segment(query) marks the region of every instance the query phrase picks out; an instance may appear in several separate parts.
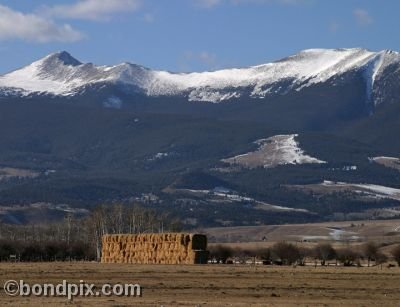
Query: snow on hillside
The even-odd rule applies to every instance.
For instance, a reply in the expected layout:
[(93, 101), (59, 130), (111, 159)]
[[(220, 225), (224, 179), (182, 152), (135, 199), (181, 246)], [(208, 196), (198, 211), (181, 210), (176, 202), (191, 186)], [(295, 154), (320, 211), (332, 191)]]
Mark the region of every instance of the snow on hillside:
[(262, 139), (254, 142), (260, 147), (255, 151), (222, 160), (223, 162), (248, 168), (255, 168), (260, 167), (269, 168), (281, 165), (293, 164), (326, 163), (326, 162), (305, 154), (303, 150), (299, 146), (295, 139), (299, 135), (295, 134), (290, 135), (277, 135), (266, 139)]
[(243, 196), (234, 191), (227, 189), (226, 191), (222, 188), (215, 188), (212, 190), (207, 190), (185, 189), (170, 189), (169, 192), (173, 192), (186, 193), (190, 195), (201, 195), (206, 196), (208, 201), (212, 202), (218, 199), (218, 202), (235, 203), (235, 202), (242, 203), (247, 203), (253, 205), (254, 208), (257, 209), (269, 211), (277, 211), (298, 212), (309, 213), (308, 209), (286, 207), (286, 206), (273, 205), (262, 201), (259, 201), (253, 198), (247, 196)]
[(375, 198), (385, 198), (397, 200), (400, 200), (400, 189), (393, 188), (379, 185), (371, 184), (357, 184), (341, 182), (334, 182), (325, 180), (321, 185), (326, 187), (330, 187), (334, 189), (339, 188), (350, 188), (353, 192), (362, 193), (372, 196)]
[(374, 162), (380, 164), (386, 167), (392, 168), (400, 171), (400, 158), (394, 157), (380, 156), (378, 157), (373, 157), (368, 159), (372, 162)]
[[(399, 53), (390, 51), (374, 52), (363, 49), (309, 49), (276, 62), (245, 68), (226, 69), (210, 72), (174, 73), (163, 71), (151, 70), (141, 66), (127, 63), (111, 66), (96, 66), (90, 63), (86, 64), (81, 63), (65, 52), (52, 54), (25, 67), (0, 77), (0, 87), (7, 89), (15, 89), (25, 94), (36, 92), (43, 92), (51, 94), (67, 96), (76, 93), (84, 86), (102, 83), (120, 83), (130, 85), (141, 90), (143, 94), (151, 96), (176, 95), (185, 95), (191, 101), (198, 101), (219, 102), (240, 97), (245, 94), (255, 98), (262, 98), (269, 94), (286, 92), (288, 90), (300, 90), (307, 86), (326, 81), (333, 77), (349, 71), (363, 69), (366, 78), (368, 95), (372, 95), (374, 84), (380, 72), (391, 63), (400, 62)], [(275, 86), (281, 81), (285, 81), (285, 86)]]
[(400, 189), (391, 188), (389, 187), (371, 184), (356, 184), (353, 186), (368, 190), (375, 193), (387, 196), (394, 197), (395, 199), (399, 199), (400, 197)]

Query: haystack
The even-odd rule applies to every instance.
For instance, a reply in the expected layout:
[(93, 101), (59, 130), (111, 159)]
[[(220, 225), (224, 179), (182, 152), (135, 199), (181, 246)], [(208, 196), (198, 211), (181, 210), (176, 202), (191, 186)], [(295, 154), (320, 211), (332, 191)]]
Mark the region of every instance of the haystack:
[(207, 237), (201, 234), (179, 233), (163, 233), (161, 234), (141, 234), (137, 235), (129, 234), (122, 234), (104, 235), (102, 239), (102, 254), (101, 263), (125, 263), (148, 264), (202, 264), (207, 263), (208, 258), (207, 243)]

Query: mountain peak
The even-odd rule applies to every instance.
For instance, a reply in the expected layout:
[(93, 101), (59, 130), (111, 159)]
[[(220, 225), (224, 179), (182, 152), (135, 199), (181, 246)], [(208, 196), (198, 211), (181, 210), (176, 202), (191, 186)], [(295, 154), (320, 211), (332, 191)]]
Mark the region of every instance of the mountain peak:
[(44, 58), (43, 61), (48, 62), (52, 62), (56, 61), (60, 62), (64, 65), (73, 66), (77, 66), (82, 64), (82, 63), (73, 57), (68, 52), (64, 51), (58, 51), (60, 52), (56, 52), (49, 55)]

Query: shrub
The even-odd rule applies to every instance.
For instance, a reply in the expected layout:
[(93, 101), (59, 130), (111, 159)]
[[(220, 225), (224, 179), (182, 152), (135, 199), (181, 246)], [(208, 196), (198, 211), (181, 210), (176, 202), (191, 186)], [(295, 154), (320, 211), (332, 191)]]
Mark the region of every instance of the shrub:
[(400, 267), (400, 245), (398, 245), (392, 249), (391, 252), (392, 255), (394, 259)]
[(226, 263), (227, 259), (233, 256), (234, 252), (233, 252), (232, 248), (220, 245), (218, 245), (209, 248), (210, 254), (210, 258), (212, 258), (216, 259), (218, 263)]
[(373, 242), (367, 242), (363, 247), (363, 255), (367, 258), (368, 262), (368, 266), (370, 266), (370, 261), (376, 261), (376, 260), (378, 253), (378, 246)]
[(380, 252), (378, 252), (375, 257), (375, 262), (377, 265), (380, 264), (387, 262), (388, 258), (386, 255)]
[(299, 248), (294, 245), (290, 243), (283, 242), (279, 242), (275, 244), (274, 244), (272, 248), (272, 253), (274, 260), (277, 260), (282, 262), (282, 264), (289, 265), (293, 264), (301, 259), (300, 251)]
[(263, 249), (259, 249), (255, 252), (256, 256), (265, 261), (270, 261), (272, 260), (272, 256), (271, 249), (267, 248), (261, 248)]
[(10, 255), (15, 254), (17, 254), (17, 249), (15, 243), (16, 242), (8, 241), (1, 241), (0, 244), (0, 261), (8, 260)]
[(42, 248), (38, 244), (32, 243), (33, 244), (29, 244), (24, 247), (21, 256), (21, 260), (24, 261), (42, 261), (43, 259), (43, 252)]
[(359, 254), (356, 252), (348, 248), (344, 248), (337, 251), (337, 260), (343, 264), (345, 266), (353, 266), (355, 262), (359, 259)]
[(320, 260), (321, 265), (323, 266), (327, 263), (325, 262), (331, 260), (335, 259), (336, 255), (336, 252), (332, 245), (328, 243), (323, 243), (319, 244), (314, 248), (313, 253), (315, 258)]

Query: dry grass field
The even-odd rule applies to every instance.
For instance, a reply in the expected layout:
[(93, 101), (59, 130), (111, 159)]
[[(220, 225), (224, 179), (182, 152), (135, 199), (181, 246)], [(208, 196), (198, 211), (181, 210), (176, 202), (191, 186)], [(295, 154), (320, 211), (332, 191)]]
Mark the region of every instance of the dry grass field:
[(229, 227), (210, 228), (202, 230), (208, 237), (210, 242), (227, 243), (256, 242), (275, 242), (280, 241), (303, 242), (320, 242), (322, 241), (342, 243), (353, 243), (369, 241), (375, 241), (381, 243), (393, 243), (400, 242), (400, 220), (368, 220), (364, 221), (353, 221), (333, 222), (300, 224), (275, 225), (255, 226)]
[(18, 280), (22, 279), (30, 284), (41, 283), (60, 283), (64, 278), (71, 283), (83, 280), (99, 286), (106, 283), (138, 283), (142, 286), (143, 292), (141, 297), (79, 297), (70, 302), (65, 298), (43, 297), (10, 297), (5, 295), (1, 285), (0, 306), (400, 306), (400, 269), (383, 267), (361, 268), (327, 267), (323, 268), (305, 267), (282, 267), (234, 265), (141, 265), (86, 263), (0, 263), (0, 282), (10, 279)]

